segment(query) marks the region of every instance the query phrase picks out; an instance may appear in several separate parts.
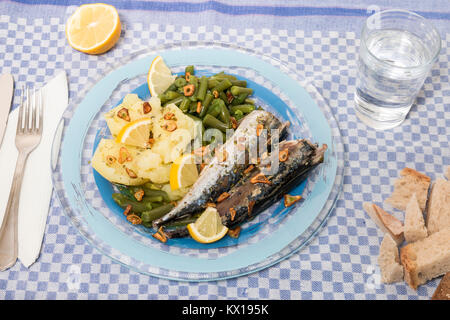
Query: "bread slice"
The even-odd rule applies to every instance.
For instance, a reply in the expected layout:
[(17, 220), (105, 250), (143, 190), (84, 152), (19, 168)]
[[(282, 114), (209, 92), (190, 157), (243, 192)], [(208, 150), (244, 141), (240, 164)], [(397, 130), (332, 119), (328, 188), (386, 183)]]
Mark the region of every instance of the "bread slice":
[(427, 210), (427, 215), (426, 220), (428, 231), (431, 234), (440, 230), (443, 228), (450, 227), (450, 181), (439, 178), (433, 183)]
[(404, 237), (407, 242), (414, 242), (422, 239), (427, 237), (428, 233), (426, 228), (422, 212), (420, 209), (417, 198), (415, 194), (413, 194), (406, 208), (404, 226)]
[(450, 181), (450, 166), (448, 166), (445, 173), (445, 177), (448, 178), (446, 179)]
[(431, 300), (449, 300), (450, 302), (450, 272), (447, 272), (441, 280), (432, 297)]
[(394, 183), (394, 190), (390, 197), (385, 200), (385, 202), (400, 210), (404, 211), (405, 210), (411, 196), (415, 193), (418, 200), (421, 210), (424, 211), (425, 209), (428, 194), (428, 190), (430, 185), (431, 179), (427, 176), (415, 170), (409, 168), (405, 168), (400, 171), (401, 178), (397, 179)]
[(402, 248), (400, 253), (401, 261), (405, 271), (405, 281), (414, 289), (432, 279), (440, 276), (450, 271), (450, 228), (445, 228), (423, 239), (413, 243), (408, 244)]
[(384, 283), (390, 283), (399, 282), (403, 280), (404, 273), (402, 265), (399, 262), (399, 253), (398, 248), (396, 243), (393, 239), (389, 234), (385, 234), (385, 235), (381, 243), (378, 259), (378, 263), (380, 267), (381, 273), (381, 281)]
[(379, 228), (385, 233), (389, 234), (393, 238), (395, 242), (399, 245), (404, 241), (403, 228), (402, 222), (390, 214), (386, 212), (376, 205), (371, 203), (367, 203), (363, 203), (363, 208)]

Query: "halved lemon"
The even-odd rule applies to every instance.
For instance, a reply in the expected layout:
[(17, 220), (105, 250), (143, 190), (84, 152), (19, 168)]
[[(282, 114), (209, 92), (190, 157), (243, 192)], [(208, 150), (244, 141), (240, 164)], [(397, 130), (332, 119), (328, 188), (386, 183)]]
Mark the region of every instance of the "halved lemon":
[(187, 225), (187, 228), (192, 238), (198, 242), (203, 243), (211, 243), (219, 240), (227, 234), (228, 230), (226, 226), (222, 225), (220, 216), (216, 209), (209, 206), (195, 222)]
[(121, 22), (116, 8), (111, 5), (100, 3), (90, 4), (81, 5), (68, 20), (66, 26), (66, 37), (70, 45), (75, 49), (88, 54), (100, 54), (105, 52), (113, 47), (120, 37), (121, 31)]
[(195, 162), (195, 156), (192, 154), (186, 154), (179, 157), (176, 161), (172, 163), (170, 171), (170, 186), (172, 190), (176, 190), (180, 188), (187, 187), (193, 185), (198, 178), (198, 171), (197, 166)]
[(149, 141), (152, 122), (151, 118), (142, 118), (131, 122), (127, 124), (121, 129), (116, 138), (116, 142), (138, 147), (145, 148), (149, 147), (150, 145)]
[(148, 83), (149, 91), (150, 89), (151, 96), (157, 96), (165, 92), (174, 81), (176, 77), (172, 75), (171, 70), (169, 69), (161, 56), (157, 56), (152, 62), (149, 70), (147, 79)]

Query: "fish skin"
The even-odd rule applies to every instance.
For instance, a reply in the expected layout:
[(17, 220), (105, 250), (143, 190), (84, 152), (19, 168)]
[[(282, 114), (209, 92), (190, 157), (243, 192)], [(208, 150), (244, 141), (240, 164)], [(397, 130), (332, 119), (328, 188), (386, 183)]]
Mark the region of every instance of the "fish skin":
[[(307, 140), (303, 139), (302, 140), (282, 141), (279, 145), (280, 150), (289, 149), (289, 158), (284, 162), (280, 162), (278, 170), (276, 174), (267, 176), (271, 184), (257, 183), (254, 184), (250, 182), (251, 178), (262, 172), (259, 166), (243, 178), (232, 188), (227, 192), (231, 195), (226, 199), (216, 205), (218, 211), (224, 225), (231, 229), (244, 222), (248, 218), (253, 217), (267, 208), (274, 203), (281, 199), (291, 189), (299, 184), (306, 178), (310, 171), (323, 161), (324, 154), (327, 148), (326, 144), (319, 148)], [(229, 208), (234, 208), (235, 213), (233, 218)], [(249, 214), (249, 205), (252, 209)]]
[[(323, 162), (324, 154), (327, 149), (327, 144), (319, 148), (304, 138), (300, 140), (284, 141), (280, 142), (279, 147), (280, 151), (288, 149), (289, 153), (288, 159), (284, 162), (280, 162), (277, 174), (272, 176), (268, 175), (267, 178), (271, 181), (271, 185), (259, 183), (251, 184), (250, 179), (262, 171), (258, 166), (242, 178), (237, 184), (227, 191), (231, 195), (216, 205), (218, 211), (224, 225), (231, 229), (233, 229), (244, 222), (248, 219), (253, 217), (281, 199), (287, 192), (302, 182), (313, 169), (318, 165)], [(184, 226), (171, 230), (167, 230), (166, 235), (170, 238), (175, 238), (184, 237), (189, 235), (188, 229)], [(231, 217), (230, 208), (235, 210), (234, 220)], [(249, 214), (249, 205), (254, 201), (251, 212)], [(266, 161), (262, 163), (264, 165), (272, 161), (269, 157)]]
[[(241, 179), (248, 160), (241, 157), (247, 157), (248, 153), (242, 153), (235, 157), (229, 157), (221, 163), (218, 158), (214, 157), (211, 162), (202, 171), (198, 179), (187, 194), (183, 198), (174, 209), (162, 217), (153, 221), (152, 226), (156, 229), (168, 222), (179, 217), (196, 213), (205, 209), (207, 202), (214, 202), (219, 195), (228, 190)], [(282, 123), (272, 114), (263, 110), (257, 110), (252, 112), (243, 119), (233, 136), (247, 136), (252, 132), (256, 132), (256, 128), (258, 124), (262, 124), (265, 130), (264, 134), (268, 132), (272, 129), (280, 129), (280, 137), (284, 137), (288, 126), (286, 123)], [(234, 147), (234, 139), (230, 139), (221, 147), (227, 150)], [(269, 137), (268, 144), (272, 140)]]

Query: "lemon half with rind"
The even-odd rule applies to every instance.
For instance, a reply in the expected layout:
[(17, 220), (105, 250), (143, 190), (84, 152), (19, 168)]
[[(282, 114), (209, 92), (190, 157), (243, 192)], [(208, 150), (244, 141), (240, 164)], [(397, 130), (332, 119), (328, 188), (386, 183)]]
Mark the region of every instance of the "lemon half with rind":
[(89, 54), (101, 54), (111, 49), (120, 38), (121, 30), (121, 22), (116, 8), (111, 5), (100, 3), (80, 5), (68, 20), (66, 26), (66, 37), (70, 45), (77, 50)]

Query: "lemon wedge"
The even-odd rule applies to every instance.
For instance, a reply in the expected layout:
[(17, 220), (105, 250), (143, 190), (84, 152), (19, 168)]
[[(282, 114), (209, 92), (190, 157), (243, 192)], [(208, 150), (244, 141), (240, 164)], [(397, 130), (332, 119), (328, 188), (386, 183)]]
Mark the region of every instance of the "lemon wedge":
[(149, 141), (152, 122), (151, 118), (142, 118), (131, 122), (127, 124), (121, 129), (116, 138), (116, 142), (143, 148), (147, 148), (151, 146)]
[(198, 242), (203, 243), (211, 243), (219, 240), (225, 236), (228, 232), (228, 228), (221, 223), (221, 219), (218, 212), (215, 208), (208, 207), (196, 221), (196, 222), (188, 224), (187, 228), (191, 237)]
[(172, 75), (171, 70), (169, 69), (161, 56), (157, 56), (152, 62), (149, 70), (147, 80), (149, 89), (152, 96), (157, 96), (165, 92), (174, 81), (176, 77)]
[(179, 157), (176, 161), (172, 163), (170, 170), (170, 176), (169, 180), (171, 189), (175, 190), (193, 185), (198, 177), (198, 171), (197, 166), (195, 162), (195, 156), (192, 154), (186, 154)]
[(81, 5), (68, 20), (66, 26), (66, 37), (70, 45), (75, 49), (82, 52), (90, 54), (100, 54), (105, 52), (113, 47), (120, 37), (121, 31), (121, 22), (116, 8), (111, 5), (100, 3), (90, 4)]

